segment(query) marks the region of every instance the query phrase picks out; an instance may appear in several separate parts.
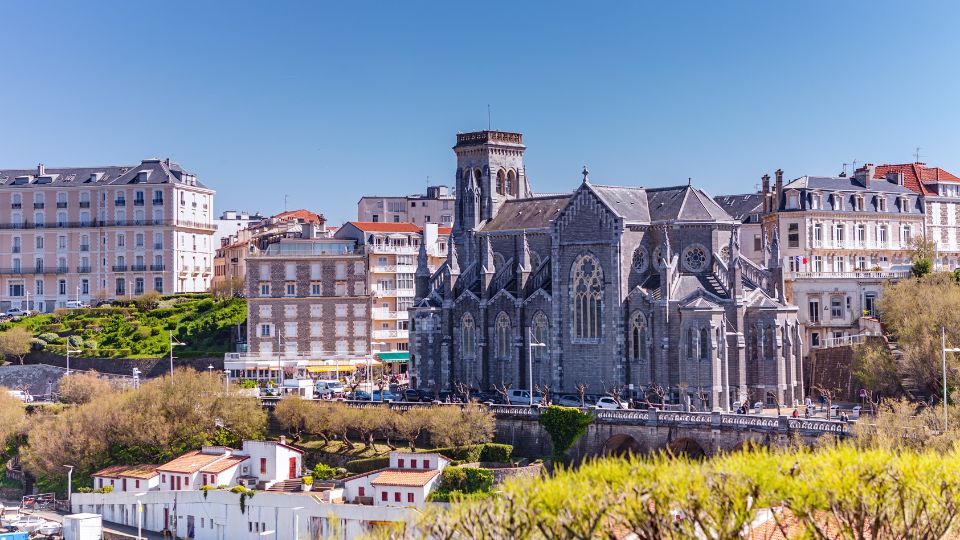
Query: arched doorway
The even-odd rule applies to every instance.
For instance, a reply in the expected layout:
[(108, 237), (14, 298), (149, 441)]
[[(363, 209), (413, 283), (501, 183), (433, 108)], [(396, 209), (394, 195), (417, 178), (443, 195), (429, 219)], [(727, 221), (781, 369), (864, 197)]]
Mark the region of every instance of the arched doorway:
[(640, 444), (631, 436), (627, 434), (616, 434), (608, 439), (604, 445), (602, 453), (605, 456), (626, 456), (632, 454), (638, 454), (641, 450)]
[(701, 459), (705, 457), (706, 453), (702, 446), (695, 440), (689, 437), (685, 437), (671, 441), (667, 444), (667, 450), (673, 455), (686, 457), (690, 459)]

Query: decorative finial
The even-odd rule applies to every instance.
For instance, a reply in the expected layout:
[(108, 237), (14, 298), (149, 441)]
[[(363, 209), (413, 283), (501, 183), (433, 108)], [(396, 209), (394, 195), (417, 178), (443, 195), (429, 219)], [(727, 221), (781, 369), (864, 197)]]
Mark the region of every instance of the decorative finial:
[(582, 172), (583, 178), (583, 182), (589, 182), (589, 171), (586, 165), (584, 165), (583, 168)]

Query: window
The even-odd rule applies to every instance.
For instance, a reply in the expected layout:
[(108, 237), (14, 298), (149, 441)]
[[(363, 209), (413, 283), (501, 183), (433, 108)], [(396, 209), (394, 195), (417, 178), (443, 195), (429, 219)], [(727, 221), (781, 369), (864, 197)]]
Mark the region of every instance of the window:
[(819, 255), (815, 255), (813, 258), (813, 272), (823, 272), (823, 258)]
[(838, 318), (842, 318), (843, 314), (843, 305), (842, 298), (838, 297), (832, 297), (831, 300), (831, 317), (835, 319)]
[(397, 275), (397, 288), (402, 289), (414, 289), (414, 274), (410, 273), (402, 273)]
[(882, 212), (886, 211), (887, 209), (887, 201), (885, 196), (878, 196), (877, 198), (878, 210)]
[(310, 337), (322, 337), (322, 323), (318, 321), (310, 321)]
[(532, 323), (533, 340), (535, 344), (543, 344), (543, 346), (536, 346), (532, 347), (532, 360), (539, 362), (546, 358), (547, 350), (547, 333), (549, 324), (546, 315), (542, 312), (538, 312), (534, 317)]
[(870, 317), (876, 316), (876, 307), (877, 295), (874, 293), (866, 293), (864, 300), (864, 309), (867, 315), (872, 316)]
[(856, 233), (855, 242), (861, 246), (865, 244), (866, 240), (866, 229), (864, 224), (858, 224), (856, 227)]
[(294, 337), (298, 335), (297, 322), (284, 322), (284, 335), (288, 338)]
[(358, 489), (358, 496), (360, 497), (364, 497), (365, 495), (365, 488), (362, 486), (361, 485)]
[(288, 319), (296, 318), (297, 314), (297, 304), (284, 305), (284, 317)]
[(260, 327), (260, 336), (263, 337), (270, 337), (272, 333), (272, 325), (270, 324), (261, 324)]
[(260, 474), (266, 474), (267, 472), (267, 459), (265, 458), (260, 458)]
[(412, 492), (408, 492), (407, 497), (407, 502), (410, 503), (414, 503), (414, 495)]
[(61, 279), (59, 280), (58, 281), (58, 294), (61, 295), (66, 295), (66, 280), (62, 279)]
[(834, 225), (834, 239), (836, 243), (841, 244), (844, 242), (844, 225), (839, 223)]
[(269, 297), (271, 292), (270, 289), (270, 284), (261, 282), (260, 287), (260, 296), (265, 297)]
[(808, 319), (810, 323), (815, 324), (819, 322), (820, 318), (820, 305), (818, 299), (810, 299), (808, 303)]
[(821, 344), (821, 337), (819, 332), (813, 332), (811, 335), (811, 347), (815, 348), (820, 346)]
[(754, 243), (753, 241), (754, 246), (753, 248), (755, 252), (760, 252), (763, 250), (762, 243), (762, 239), (760, 235), (754, 235)]
[(597, 260), (592, 255), (583, 255), (576, 262), (573, 268), (572, 284), (573, 336), (574, 340), (599, 340), (602, 310), (603, 277), (601, 268)]
[(700, 337), (699, 341), (700, 349), (700, 360), (710, 360), (710, 339), (709, 332), (708, 328), (705, 327), (700, 329)]
[(321, 283), (319, 282), (312, 282), (311, 285), (311, 295), (314, 296), (320, 296), (322, 293), (321, 287)]
[(793, 248), (799, 248), (799, 223), (789, 223), (788, 226), (788, 247)]
[(335, 321), (335, 335), (339, 337), (344, 337), (348, 335), (348, 330), (347, 321)]
[(910, 225), (903, 225), (901, 231), (901, 244), (905, 245), (910, 243), (912, 238), (912, 231)]
[(381, 491), (381, 500), (384, 502), (388, 501), (388, 493), (387, 491), (383, 491), (382, 493)]
[(286, 296), (290, 297), (295, 296), (296, 292), (296, 286), (295, 282), (286, 282), (285, 287), (285, 292)]
[(340, 317), (348, 317), (348, 304), (335, 304), (335, 316), (339, 318)]
[(163, 293), (163, 278), (161, 277), (155, 277), (154, 280), (154, 289), (156, 292)]
[(310, 304), (310, 318), (317, 318), (322, 317), (323, 313), (323, 304)]
[(462, 358), (474, 358), (475, 354), (475, 325), (474, 320), (470, 314), (465, 314), (462, 319), (461, 326), (461, 342), (460, 347)]
[(647, 356), (646, 349), (647, 336), (646, 321), (645, 316), (640, 312), (636, 312), (633, 316), (630, 323), (630, 359), (636, 362), (646, 360)]
[(125, 294), (125, 279), (123, 278), (117, 278), (116, 281), (116, 294), (121, 295)]
[(511, 321), (509, 317), (505, 312), (501, 312), (497, 317), (496, 322), (496, 329), (495, 333), (496, 343), (496, 358), (500, 360), (508, 360), (510, 356)]
[(399, 458), (398, 461), (398, 468), (404, 468), (405, 466), (405, 461), (403, 458)]
[(881, 245), (887, 243), (888, 235), (887, 225), (882, 225), (878, 227), (878, 241)]
[(37, 235), (35, 238), (35, 246), (37, 250), (43, 249), (44, 245), (44, 237), (41, 235)]
[(35, 283), (35, 290), (37, 295), (43, 295), (44, 293), (44, 281), (42, 280), (36, 280)]
[(394, 502), (401, 502), (401, 493), (398, 491), (394, 493)]

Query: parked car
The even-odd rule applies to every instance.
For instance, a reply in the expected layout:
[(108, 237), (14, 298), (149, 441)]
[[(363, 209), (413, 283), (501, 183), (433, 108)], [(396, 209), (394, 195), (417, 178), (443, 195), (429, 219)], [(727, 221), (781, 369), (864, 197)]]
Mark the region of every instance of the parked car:
[[(579, 408), (582, 404), (579, 395), (564, 394), (557, 397), (553, 402), (557, 405), (568, 407), (575, 407)], [(588, 399), (584, 402), (587, 406), (592, 405)]]
[[(508, 391), (508, 398), (509, 404), (520, 405), (530, 405), (530, 395), (529, 390), (513, 389)], [(533, 399), (533, 404), (539, 404), (542, 400), (542, 396), (539, 392), (534, 392)]]
[(597, 399), (595, 407), (599, 409), (627, 409), (629, 408), (627, 403), (622, 401), (616, 401), (613, 397), (609, 396), (604, 396)]
[(481, 403), (491, 403), (498, 404), (503, 402), (502, 397), (496, 393), (488, 392), (475, 391), (471, 391), (471, 399)]
[(382, 391), (377, 390), (373, 392), (373, 401), (398, 401), (398, 397), (394, 394), (386, 390)]
[(343, 384), (339, 381), (325, 380), (321, 380), (316, 382), (316, 392), (321, 397), (328, 399), (342, 395), (344, 391)]
[(19, 399), (25, 403), (30, 403), (34, 401), (33, 397), (29, 394), (26, 393), (21, 390), (8, 390), (8, 394), (11, 396)]
[(370, 401), (371, 397), (370, 393), (361, 390), (357, 390), (356, 392), (349, 393), (344, 396), (346, 400), (366, 401)]
[(75, 300), (71, 300), (66, 302), (66, 308), (69, 309), (90, 308), (90, 305), (83, 302)]
[(428, 402), (432, 400), (432, 395), (423, 390), (408, 388), (403, 391), (401, 395), (403, 400), (409, 402)]
[(27, 310), (17, 307), (13, 307), (4, 313), (0, 313), (0, 317), (22, 317), (31, 315), (33, 313), (29, 310)]

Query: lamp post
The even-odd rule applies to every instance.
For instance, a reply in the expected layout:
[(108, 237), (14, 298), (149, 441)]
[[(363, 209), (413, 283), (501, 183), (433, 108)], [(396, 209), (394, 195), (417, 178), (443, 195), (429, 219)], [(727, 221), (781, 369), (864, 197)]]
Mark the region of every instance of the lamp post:
[(536, 347), (546, 347), (546, 344), (537, 342), (534, 341), (532, 329), (528, 327), (528, 372), (527, 374), (528, 378), (529, 404), (532, 408), (533, 404), (534, 395), (533, 388), (532, 366), (533, 348)]
[(77, 307), (80, 307), (80, 288), (79, 284), (76, 288), (76, 301)]
[(947, 407), (948, 401), (947, 378), (947, 373), (946, 354), (949, 352), (956, 353), (960, 352), (960, 348), (946, 348), (945, 331), (945, 327), (941, 327), (942, 362), (943, 392), (944, 431), (948, 430), (948, 411)]
[(295, 507), (291, 509), (294, 519), (293, 532), (292, 539), (297, 540), (299, 537), (299, 512), (305, 508), (299, 505), (299, 507)]
[(64, 465), (68, 470), (68, 489), (67, 496), (68, 508), (69, 506), (72, 513), (72, 507), (71, 503), (72, 497), (72, 474), (75, 466), (69, 465)]
[(174, 346), (181, 346), (186, 344), (173, 339), (173, 330), (169, 330), (169, 347), (170, 355), (169, 353), (170, 371), (171, 379), (172, 379), (174, 368), (174, 361), (175, 357), (173, 352), (174, 350)]
[(70, 349), (68, 345), (66, 352), (66, 375), (70, 375), (70, 355), (73, 353), (79, 353), (83, 351), (79, 349)]
[(136, 499), (137, 505), (137, 540), (141, 540), (142, 536), (142, 520), (143, 510), (142, 503), (140, 499), (143, 496), (147, 493), (138, 493), (133, 495)]

